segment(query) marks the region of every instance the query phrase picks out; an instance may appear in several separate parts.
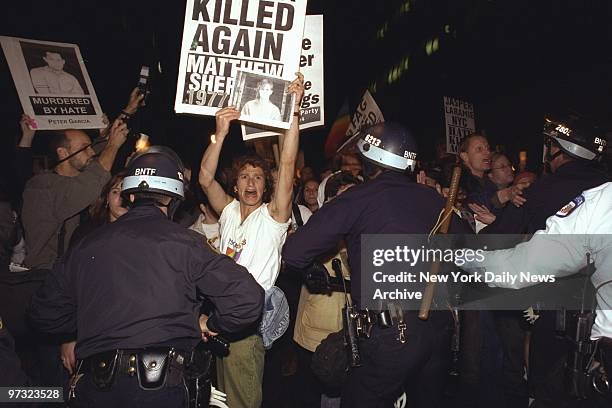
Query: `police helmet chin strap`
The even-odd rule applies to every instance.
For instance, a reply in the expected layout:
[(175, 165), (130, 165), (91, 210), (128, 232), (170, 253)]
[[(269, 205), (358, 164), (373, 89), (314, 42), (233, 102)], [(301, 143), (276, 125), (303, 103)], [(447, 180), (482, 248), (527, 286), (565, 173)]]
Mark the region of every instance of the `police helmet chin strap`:
[[(563, 151), (558, 145), (552, 138), (548, 137), (545, 142), (546, 152), (545, 159), (545, 163), (549, 165), (555, 158), (563, 154)], [(552, 154), (551, 152), (553, 144), (557, 146), (559, 149), (556, 153)]]
[(168, 219), (172, 220), (173, 219), (176, 212), (180, 206), (181, 202), (182, 201), (176, 198), (172, 198), (168, 205), (166, 206)]
[(172, 220), (181, 203), (179, 199), (172, 197), (169, 203), (168, 204), (164, 204), (157, 200), (153, 199), (152, 202), (157, 206), (166, 208), (166, 213), (168, 220)]
[[(559, 146), (552, 137), (547, 137), (545, 141), (545, 150), (544, 161), (545, 173), (548, 174), (552, 173), (551, 162), (557, 157), (565, 153), (563, 151)], [(552, 154), (551, 150), (554, 143), (559, 149), (556, 153)]]

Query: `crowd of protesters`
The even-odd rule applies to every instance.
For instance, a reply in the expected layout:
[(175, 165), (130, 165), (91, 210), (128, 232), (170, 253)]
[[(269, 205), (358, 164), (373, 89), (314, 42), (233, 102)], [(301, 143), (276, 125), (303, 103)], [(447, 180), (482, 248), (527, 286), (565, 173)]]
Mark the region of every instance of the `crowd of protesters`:
[[(305, 225), (324, 205), (355, 186), (370, 181), (366, 163), (356, 152), (339, 153), (319, 175), (309, 167), (295, 168), (299, 140), (297, 124), (281, 140), (279, 163), (274, 164), (254, 155), (237, 158), (232, 169), (217, 169), (224, 139), (228, 136), (230, 123), (240, 118), (240, 112), (231, 107), (222, 109), (216, 116), (216, 140), (207, 147), (197, 174), (185, 170), (185, 178), (194, 191), (188, 191), (174, 221), (200, 234), (208, 250), (226, 255), (247, 269), (266, 292), (266, 305), (271, 287), (279, 286), (287, 295), (287, 328), (283, 337), (270, 339), (256, 329), (241, 333), (222, 333), (230, 342), (230, 354), (216, 360), (216, 373), (211, 371), (213, 385), (226, 394), (228, 407), (340, 407), (339, 391), (323, 384), (311, 369), (312, 355), (326, 337), (341, 330), (345, 293), (312, 294), (300, 278), (281, 266), (281, 253), (285, 238)], [(121, 194), (125, 170), (116, 162), (118, 151), (127, 140), (129, 120), (142, 105), (142, 96), (135, 89), (121, 113), (92, 139), (88, 132), (72, 129), (57, 131), (49, 138), (50, 169), (34, 176), (31, 148), (35, 133), (26, 114), (20, 120), (22, 134), (15, 148), (14, 180), (2, 179), (0, 197), (0, 267), (4, 272), (3, 295), (9, 285), (13, 294), (0, 300), (3, 333), (0, 342), (6, 353), (14, 348), (19, 359), (2, 360), (0, 385), (66, 386), (75, 373), (79, 356), (76, 332), (44, 336), (28, 323), (27, 308), (32, 295), (58, 260), (79, 242), (131, 211), (127, 198)], [(520, 170), (504, 152), (493, 152), (485, 135), (472, 134), (462, 142), (458, 156), (443, 156), (433, 163), (420, 163), (413, 180), (447, 195), (452, 167), (458, 163), (463, 169), (457, 205), (464, 230), (473, 233), (532, 233), (545, 227), (545, 219), (583, 191), (609, 181), (607, 172), (591, 158), (577, 156), (563, 144), (547, 139), (548, 170), (544, 176)], [(535, 325), (524, 320), (521, 312), (464, 312), (462, 318), (460, 374), (456, 390), (448, 386), (441, 401), (465, 407), (527, 407), (534, 397), (538, 407), (566, 406), (567, 397), (563, 382), (563, 363), (569, 347), (555, 335), (552, 316), (542, 313)], [(321, 260), (333, 277), (332, 258), (341, 259), (343, 279), (351, 280), (345, 244), (338, 241), (337, 249)], [(22, 281), (9, 282), (16, 276), (28, 277)], [(449, 378), (430, 378), (444, 384)]]

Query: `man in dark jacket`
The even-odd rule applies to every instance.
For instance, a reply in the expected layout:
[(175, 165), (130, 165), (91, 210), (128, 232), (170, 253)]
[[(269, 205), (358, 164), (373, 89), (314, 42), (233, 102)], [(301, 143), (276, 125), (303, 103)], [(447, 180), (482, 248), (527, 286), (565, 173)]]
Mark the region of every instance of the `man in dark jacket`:
[[(184, 401), (183, 373), (195, 346), (201, 340), (221, 333), (238, 331), (259, 320), (263, 305), (263, 291), (247, 270), (225, 256), (215, 254), (205, 248), (199, 235), (172, 222), (171, 218), (183, 196), (183, 169), (177, 156), (169, 149), (153, 147), (131, 161), (128, 175), (123, 182), (122, 191), (132, 202), (131, 210), (116, 222), (107, 225), (85, 238), (71, 250), (53, 270), (45, 284), (33, 298), (30, 314), (33, 323), (40, 331), (52, 333), (77, 333), (76, 355), (79, 361), (72, 386), (78, 406), (132, 406), (137, 401), (148, 401), (147, 407), (181, 406)], [(216, 310), (209, 318), (199, 315), (200, 303), (197, 292), (212, 300)]]

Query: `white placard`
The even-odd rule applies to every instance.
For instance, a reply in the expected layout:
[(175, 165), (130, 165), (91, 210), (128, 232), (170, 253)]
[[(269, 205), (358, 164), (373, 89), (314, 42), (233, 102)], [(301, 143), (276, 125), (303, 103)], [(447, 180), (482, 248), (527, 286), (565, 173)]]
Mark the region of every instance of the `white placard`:
[(306, 0), (261, 0), (257, 1), (207, 0), (187, 0), (175, 103), (175, 112), (205, 115), (214, 115), (219, 109), (228, 105), (238, 69), (250, 70), (292, 81), (298, 69), (306, 8)]
[(338, 153), (342, 153), (348, 148), (353, 148), (360, 130), (372, 125), (384, 122), (384, 117), (381, 111), (370, 92), (367, 89), (360, 102), (351, 118), (346, 134), (348, 138), (337, 150)]
[(384, 122), (384, 117), (380, 109), (376, 103), (373, 97), (367, 89), (355, 112), (351, 118), (351, 121), (347, 130), (346, 135), (351, 136), (355, 134), (359, 130), (365, 127)]
[(0, 37), (0, 41), (12, 75), (24, 113), (30, 116), (34, 121), (34, 127), (39, 130), (62, 129), (98, 129), (106, 127), (103, 121), (103, 114), (78, 46), (74, 44), (62, 43), (7, 37)]
[(450, 97), (444, 96), (444, 107), (445, 117), (447, 153), (458, 154), (460, 144), (465, 137), (475, 132), (474, 108), (471, 103)]
[[(300, 115), (299, 128), (301, 130), (324, 125), (324, 73), (323, 50), (323, 15), (307, 15), (304, 28), (304, 34), (300, 59), (300, 71), (304, 76), (304, 81), (305, 90), (300, 109)], [(278, 135), (278, 131), (269, 130), (261, 127), (257, 127), (242, 125), (243, 140), (247, 140), (262, 137)]]

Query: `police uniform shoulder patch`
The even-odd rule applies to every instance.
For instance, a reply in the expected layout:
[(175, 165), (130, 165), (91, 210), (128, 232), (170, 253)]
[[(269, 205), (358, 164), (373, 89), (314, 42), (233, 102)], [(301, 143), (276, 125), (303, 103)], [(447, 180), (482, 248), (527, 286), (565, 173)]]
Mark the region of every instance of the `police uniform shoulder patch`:
[(581, 194), (572, 200), (558, 211), (555, 215), (563, 218), (568, 216), (569, 215), (577, 208), (585, 202), (585, 197)]

